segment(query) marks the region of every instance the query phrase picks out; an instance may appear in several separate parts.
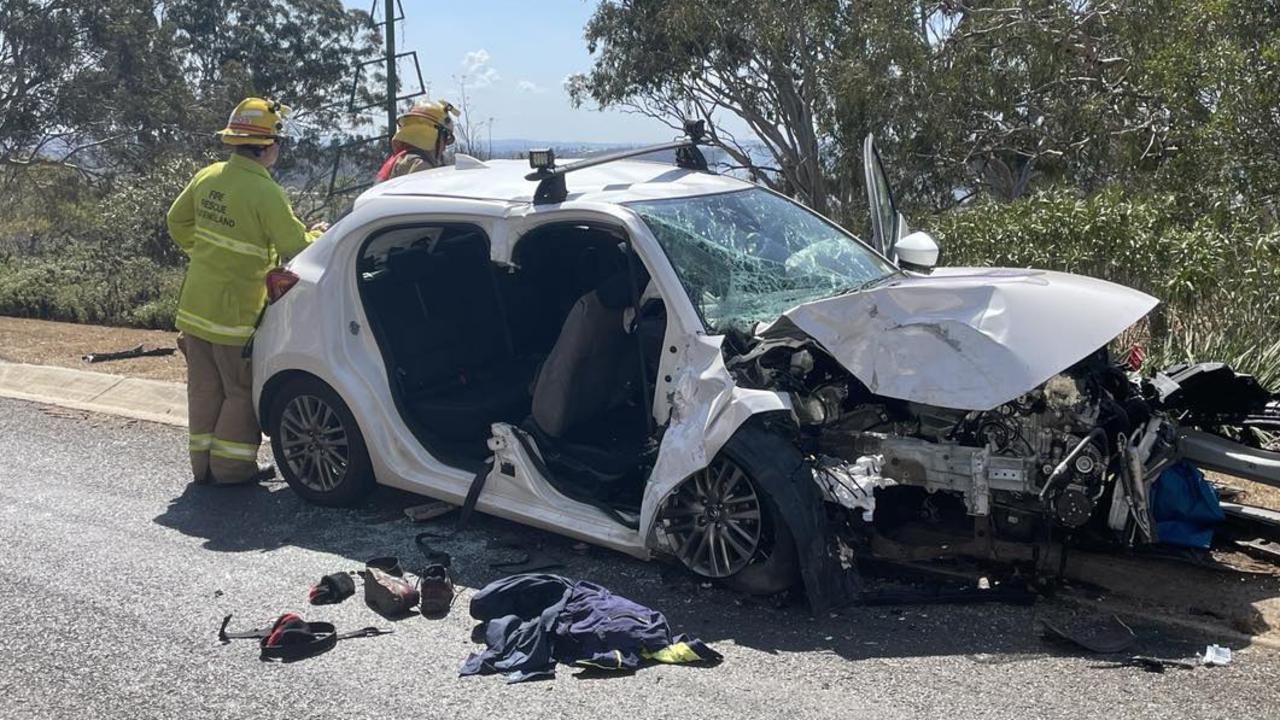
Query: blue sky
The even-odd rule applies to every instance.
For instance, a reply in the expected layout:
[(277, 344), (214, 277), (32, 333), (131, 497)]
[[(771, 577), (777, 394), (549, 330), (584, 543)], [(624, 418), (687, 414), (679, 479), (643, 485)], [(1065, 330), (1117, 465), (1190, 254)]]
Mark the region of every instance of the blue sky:
[[(603, 142), (645, 142), (671, 139), (673, 132), (659, 121), (623, 113), (572, 109), (562, 83), (568, 74), (587, 71), (592, 63), (583, 38), (583, 28), (597, 4), (597, 0), (403, 0), (406, 19), (397, 26), (398, 42), (403, 50), (416, 50), (425, 82), (429, 83), (431, 97), (442, 97), (457, 103), (457, 78), (466, 75), (473, 119), (493, 119), (493, 138)], [(348, 6), (368, 11), (374, 0), (344, 0)]]

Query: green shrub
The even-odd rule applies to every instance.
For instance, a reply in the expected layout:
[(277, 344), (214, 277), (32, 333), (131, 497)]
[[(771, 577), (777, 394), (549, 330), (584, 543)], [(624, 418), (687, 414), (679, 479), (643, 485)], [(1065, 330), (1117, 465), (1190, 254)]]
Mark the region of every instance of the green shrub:
[(12, 259), (0, 264), (0, 314), (72, 322), (172, 329), (178, 291), (182, 278), (182, 269), (160, 267), (142, 258), (98, 260), (77, 254), (65, 257)]
[(168, 236), (165, 218), (169, 205), (204, 160), (197, 158), (177, 158), (164, 161), (144, 173), (121, 180), (108, 187), (98, 187), (63, 178), (66, 182), (9, 188), (13, 200), (0, 217), (0, 314), (75, 322), (171, 329), (187, 258)]
[(1205, 213), (1187, 205), (1173, 195), (1129, 195), (1116, 187), (1087, 197), (1066, 189), (1049, 190), (1012, 203), (984, 202), (935, 218), (932, 229), (943, 250), (943, 262), (949, 265), (1031, 267), (1096, 276), (1150, 293), (1162, 303), (1146, 322), (1123, 337), (1122, 342), (1142, 341), (1148, 352), (1149, 368), (1187, 360), (1224, 360), (1280, 385), (1280, 276), (1280, 231), (1261, 232), (1262, 222), (1247, 212), (1221, 203)]
[(176, 293), (146, 302), (139, 306), (128, 311), (125, 317), (125, 325), (149, 329), (174, 329), (178, 298)]

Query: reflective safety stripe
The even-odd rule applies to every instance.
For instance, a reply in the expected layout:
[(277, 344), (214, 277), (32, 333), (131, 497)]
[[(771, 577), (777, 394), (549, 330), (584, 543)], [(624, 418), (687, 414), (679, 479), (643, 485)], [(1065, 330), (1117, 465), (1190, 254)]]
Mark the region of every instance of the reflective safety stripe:
[(257, 459), (258, 445), (226, 441), (214, 438), (212, 442), (210, 454), (215, 456), (229, 459), (253, 461)]
[(206, 433), (202, 434), (191, 434), (189, 438), (189, 450), (193, 452), (204, 452), (209, 450), (213, 441), (213, 437), (212, 433)]
[(208, 452), (211, 456), (239, 462), (252, 463), (256, 463), (256, 452), (254, 455), (247, 457), (237, 452), (229, 452), (215, 447)]
[(574, 664), (581, 666), (591, 667), (608, 670), (620, 670), (624, 668), (622, 653), (616, 649), (612, 651), (614, 655), (612, 665), (601, 661), (596, 661), (585, 659), (578, 659)]
[(654, 652), (642, 651), (641, 655), (645, 658), (668, 664), (689, 663), (697, 662), (703, 659), (688, 643), (678, 642), (667, 646)]
[(677, 641), (654, 652), (640, 651), (640, 657), (664, 663), (682, 663), (717, 662), (722, 659), (721, 655), (697, 639), (688, 639), (683, 636), (677, 636)]
[(189, 311), (179, 308), (177, 312), (177, 319), (188, 323), (204, 331), (220, 335), (247, 339), (253, 335), (254, 326), (227, 326), (216, 323), (194, 314)]
[(265, 260), (269, 258), (268, 250), (260, 246), (233, 239), (198, 226), (195, 231), (196, 237), (228, 251), (259, 258)]

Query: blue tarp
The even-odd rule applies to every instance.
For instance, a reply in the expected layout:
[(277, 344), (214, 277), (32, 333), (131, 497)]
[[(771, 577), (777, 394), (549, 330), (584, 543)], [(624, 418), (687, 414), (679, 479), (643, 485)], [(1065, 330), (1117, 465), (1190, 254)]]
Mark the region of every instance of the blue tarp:
[(1183, 459), (1164, 470), (1151, 488), (1150, 505), (1159, 542), (1167, 544), (1203, 548), (1208, 548), (1212, 540), (1214, 527), (1225, 519), (1215, 490), (1206, 480), (1199, 469)]

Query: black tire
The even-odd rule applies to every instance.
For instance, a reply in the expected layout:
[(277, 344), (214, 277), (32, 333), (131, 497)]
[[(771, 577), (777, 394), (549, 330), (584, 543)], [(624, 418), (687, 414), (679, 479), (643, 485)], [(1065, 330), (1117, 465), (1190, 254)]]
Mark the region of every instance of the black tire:
[(363, 500), (375, 487), (374, 473), (366, 445), (355, 418), (342, 398), (327, 384), (312, 376), (300, 375), (286, 381), (271, 400), (268, 427), (277, 467), (290, 487), (307, 501), (324, 506), (351, 506)]
[[(799, 560), (794, 536), (775, 502), (757, 479), (764, 473), (777, 473), (787, 479), (801, 458), (793, 446), (775, 435), (751, 427), (731, 440), (705, 470), (685, 481), (664, 504), (663, 511), (673, 523), (667, 530), (676, 534), (678, 544), (676, 558), (693, 573), (718, 580), (731, 589), (751, 595), (772, 595), (791, 588), (800, 580)], [(718, 493), (705, 491), (698, 483), (714, 483), (725, 474), (725, 467), (733, 468), (728, 472), (740, 471), (746, 478), (736, 483), (738, 497), (746, 496), (742, 483), (750, 484), (750, 499), (745, 501), (758, 510), (760, 525), (750, 527), (750, 534), (757, 537), (757, 544), (746, 563), (726, 575), (724, 571), (733, 567), (734, 563), (713, 567), (697, 549), (699, 536), (694, 533), (705, 533), (708, 523), (720, 519), (703, 517), (697, 530), (690, 528), (691, 512), (717, 504), (716, 514), (724, 513), (728, 502), (704, 501)], [(763, 454), (750, 446), (763, 443), (771, 447), (773, 453)], [(709, 554), (715, 555), (714, 541)], [(735, 553), (739, 559), (745, 554), (740, 552)], [(733, 485), (734, 480), (722, 481)], [(741, 541), (745, 535), (736, 535)]]
[(725, 585), (744, 594), (763, 596), (775, 595), (796, 585), (800, 579), (798, 557), (794, 537), (771, 498), (766, 493), (764, 500), (767, 522), (771, 527), (773, 545), (767, 554), (737, 573), (724, 580)]

